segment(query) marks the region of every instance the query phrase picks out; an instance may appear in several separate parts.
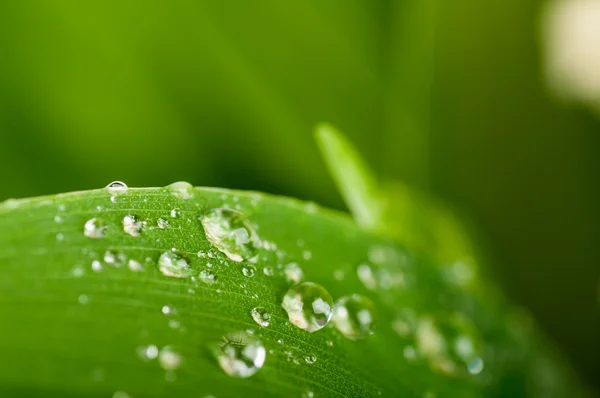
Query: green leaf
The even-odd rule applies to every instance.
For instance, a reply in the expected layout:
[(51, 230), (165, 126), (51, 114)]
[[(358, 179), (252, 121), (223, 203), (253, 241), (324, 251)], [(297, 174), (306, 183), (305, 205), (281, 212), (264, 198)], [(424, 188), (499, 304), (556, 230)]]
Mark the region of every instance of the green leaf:
[[(471, 272), (468, 263), (441, 266), (430, 258), (407, 252), (396, 243), (361, 230), (345, 215), (295, 200), (255, 193), (191, 187), (179, 183), (176, 187), (133, 189), (111, 192), (106, 189), (0, 203), (0, 347), (0, 396), (124, 396), (120, 391), (132, 397), (159, 396), (197, 397), (282, 396), (421, 396), (460, 397), (493, 396), (579, 396), (581, 388), (540, 337), (527, 317), (507, 304), (498, 292)], [(286, 277), (285, 266), (294, 262), (302, 269), (304, 280), (323, 285), (335, 300), (356, 293), (373, 301), (378, 323), (374, 334), (355, 341), (346, 338), (332, 323), (312, 334), (293, 325), (280, 303), (293, 282)], [(213, 353), (224, 336), (236, 331), (249, 331), (265, 345), (265, 366), (248, 379), (231, 377), (221, 369)], [(259, 238), (234, 233), (236, 240), (209, 240), (199, 217), (216, 208), (233, 208), (243, 213)], [(189, 277), (171, 278), (157, 268), (160, 257), (175, 253), (189, 265)], [(259, 248), (255, 260), (234, 261), (216, 248), (251, 241)], [(254, 321), (251, 312), (259, 306), (270, 315), (268, 327), (261, 327)], [(143, 350), (153, 358), (156, 349), (163, 352), (163, 360), (144, 358)]]

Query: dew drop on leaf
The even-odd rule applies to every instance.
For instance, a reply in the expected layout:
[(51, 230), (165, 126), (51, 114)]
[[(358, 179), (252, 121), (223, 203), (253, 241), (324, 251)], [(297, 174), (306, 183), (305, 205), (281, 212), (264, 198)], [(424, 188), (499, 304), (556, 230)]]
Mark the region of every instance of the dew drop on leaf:
[(250, 266), (247, 266), (242, 269), (243, 276), (250, 277), (250, 278), (254, 276), (255, 275), (255, 271), (254, 267)]
[(138, 347), (136, 351), (139, 357), (144, 361), (149, 361), (154, 359), (158, 357), (159, 351), (156, 345), (149, 345), (147, 346), (142, 346)]
[(97, 272), (95, 273), (103, 272), (104, 269), (101, 262), (98, 260), (93, 260), (91, 266), (92, 271)]
[(129, 259), (128, 264), (129, 271), (130, 270), (134, 272), (141, 272), (144, 270), (143, 266), (140, 262), (133, 259)]
[(127, 192), (128, 188), (128, 187), (124, 182), (120, 181), (116, 181), (109, 183), (106, 187), (107, 191), (112, 195), (117, 195), (122, 194)]
[(232, 260), (238, 262), (252, 258), (256, 254), (258, 238), (253, 224), (241, 213), (234, 210), (222, 208), (217, 208), (206, 212), (200, 219), (208, 241), (216, 248)]
[(266, 351), (263, 345), (259, 340), (243, 331), (229, 334), (223, 337), (223, 341), (219, 347), (215, 350), (216, 357), (219, 364), (225, 373), (231, 376), (241, 378), (246, 378), (252, 376), (261, 369), (266, 358)]
[(98, 218), (92, 218), (87, 221), (84, 226), (84, 235), (89, 238), (94, 239), (99, 239), (104, 238), (106, 230), (108, 226), (104, 221)]
[(251, 315), (253, 319), (258, 325), (262, 327), (266, 327), (269, 326), (271, 316), (270, 315), (264, 308), (260, 307), (256, 307), (251, 310)]
[(314, 332), (324, 327), (331, 320), (333, 302), (331, 296), (323, 286), (310, 282), (304, 282), (289, 289), (283, 299), (282, 307), (286, 310), (291, 323), (300, 328), (310, 332)]
[(137, 216), (133, 215), (126, 215), (123, 219), (123, 231), (133, 237), (139, 237), (146, 224), (146, 222), (139, 220)]
[(169, 222), (167, 219), (160, 217), (162, 218), (158, 218), (157, 223), (158, 228), (161, 229), (165, 229), (169, 226)]
[(192, 274), (192, 269), (186, 259), (182, 256), (171, 251), (167, 251), (162, 254), (159, 258), (158, 263), (158, 268), (160, 272), (164, 275), (169, 277), (180, 278), (189, 278)]
[(161, 366), (164, 370), (174, 370), (180, 367), (182, 359), (180, 354), (176, 352), (173, 348), (169, 346), (165, 346), (160, 350), (159, 357), (159, 362)]
[(177, 198), (186, 200), (193, 197), (193, 186), (189, 183), (184, 181), (180, 181), (171, 184), (167, 187), (170, 192)]
[(217, 276), (213, 273), (209, 271), (205, 270), (202, 270), (199, 274), (199, 278), (203, 283), (211, 285), (212, 284), (217, 280)]
[(173, 208), (170, 213), (171, 218), (180, 218), (182, 213), (180, 209), (178, 208)]
[(340, 298), (334, 306), (333, 316), (332, 320), (336, 328), (347, 338), (351, 340), (357, 340), (373, 334), (377, 323), (377, 317), (374, 304), (371, 300), (365, 297), (356, 295), (347, 296)]
[(303, 279), (303, 272), (299, 265), (296, 263), (290, 263), (284, 266), (284, 274), (286, 278), (287, 281), (297, 284)]
[(317, 360), (317, 357), (313, 355), (309, 355), (304, 358), (306, 363), (310, 364), (314, 364)]

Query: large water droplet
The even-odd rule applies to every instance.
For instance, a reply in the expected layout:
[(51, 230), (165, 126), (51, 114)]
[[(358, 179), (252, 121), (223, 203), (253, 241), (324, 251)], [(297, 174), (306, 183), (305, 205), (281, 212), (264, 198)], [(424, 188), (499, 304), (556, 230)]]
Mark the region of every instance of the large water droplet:
[(130, 235), (134, 237), (139, 237), (146, 224), (146, 221), (140, 221), (137, 216), (133, 215), (126, 215), (123, 219), (123, 231)]
[(266, 357), (266, 351), (263, 345), (259, 340), (245, 332), (235, 332), (224, 337), (221, 345), (216, 350), (216, 357), (221, 368), (229, 375), (234, 377), (245, 378), (252, 376), (262, 368)]
[(333, 302), (331, 296), (323, 286), (310, 282), (305, 282), (291, 287), (284, 297), (282, 306), (288, 314), (289, 319), (291, 323), (300, 328), (310, 332), (314, 332), (324, 327), (331, 319)]
[(167, 219), (160, 217), (162, 218), (158, 218), (157, 223), (158, 228), (162, 229), (166, 229), (169, 225), (169, 221)]
[(116, 181), (112, 182), (106, 186), (107, 191), (112, 195), (117, 195), (122, 194), (127, 192), (128, 188), (128, 187), (124, 182), (120, 181)]
[(374, 304), (371, 300), (365, 297), (356, 294), (349, 296), (343, 297), (338, 300), (334, 308), (333, 321), (337, 329), (347, 338), (353, 340), (364, 338), (374, 333), (377, 322), (377, 317)]
[(173, 251), (163, 252), (158, 261), (158, 268), (161, 273), (166, 276), (178, 278), (186, 278), (192, 276), (192, 269), (186, 259), (180, 255), (172, 252)]
[(92, 218), (87, 221), (84, 226), (84, 235), (89, 238), (96, 239), (100, 239), (104, 237), (106, 230), (108, 226), (104, 221), (98, 218)]
[(168, 346), (164, 346), (160, 351), (159, 356), (159, 362), (161, 366), (164, 370), (173, 370), (178, 369), (182, 361), (181, 355), (175, 351), (172, 347)]
[(230, 209), (218, 208), (206, 212), (201, 218), (201, 222), (205, 231), (206, 236), (210, 243), (232, 260), (238, 262), (249, 259), (256, 254), (258, 238), (254, 227), (246, 217), (241, 213)]
[(189, 183), (184, 181), (180, 181), (171, 184), (167, 187), (176, 198), (181, 199), (185, 199), (183, 200), (189, 199), (193, 197), (193, 186)]
[(251, 310), (251, 315), (253, 319), (258, 325), (262, 327), (266, 327), (269, 326), (271, 316), (270, 315), (267, 311), (267, 310), (261, 307), (256, 307)]

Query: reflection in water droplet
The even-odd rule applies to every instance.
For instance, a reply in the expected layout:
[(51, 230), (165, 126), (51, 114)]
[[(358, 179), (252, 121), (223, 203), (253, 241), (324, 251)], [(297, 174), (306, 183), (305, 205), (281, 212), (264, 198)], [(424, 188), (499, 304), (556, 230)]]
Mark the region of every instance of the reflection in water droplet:
[(314, 332), (324, 327), (331, 319), (333, 302), (331, 297), (325, 288), (320, 285), (310, 282), (305, 282), (291, 287), (284, 297), (282, 306), (288, 314), (289, 319), (291, 323), (300, 328), (310, 332)]
[(158, 228), (162, 229), (166, 229), (169, 225), (169, 221), (167, 219), (160, 217), (159, 219), (158, 217), (157, 224)]
[(262, 368), (266, 357), (266, 352), (262, 343), (254, 337), (245, 332), (235, 332), (223, 337), (223, 343), (215, 350), (216, 357), (221, 368), (230, 376), (241, 378), (246, 378), (252, 376)]
[(252, 277), (255, 275), (255, 271), (254, 267), (250, 266), (249, 266), (242, 268), (243, 275), (247, 277)]
[(217, 208), (207, 212), (200, 218), (207, 238), (211, 244), (233, 261), (240, 262), (244, 260), (248, 260), (256, 254), (258, 238), (256, 234), (254, 225), (241, 213), (233, 210), (221, 208)]
[(123, 182), (119, 181), (115, 181), (113, 182), (112, 182), (106, 186), (107, 191), (112, 195), (117, 195), (126, 193), (128, 190), (128, 186)]
[(161, 366), (164, 370), (174, 370), (180, 367), (182, 359), (179, 353), (176, 352), (173, 348), (169, 346), (165, 346), (160, 350), (159, 357), (159, 362)]
[(262, 327), (266, 327), (269, 326), (271, 316), (270, 315), (264, 308), (260, 307), (256, 307), (251, 310), (251, 315), (253, 319), (258, 325)]
[(467, 369), (470, 374), (475, 375), (480, 374), (484, 367), (484, 363), (481, 358), (477, 357), (467, 365)]
[(102, 220), (97, 218), (92, 218), (87, 221), (84, 226), (84, 235), (89, 238), (94, 239), (99, 239), (103, 238), (108, 227), (106, 223)]
[(146, 222), (138, 220), (138, 217), (134, 215), (126, 215), (123, 219), (123, 231), (131, 236), (136, 237), (140, 236), (143, 229), (145, 228)]
[(339, 299), (334, 308), (333, 321), (337, 329), (347, 338), (353, 340), (364, 338), (374, 333), (377, 321), (377, 317), (375, 311), (375, 307), (372, 301), (364, 296), (356, 295), (343, 297)]
[(169, 277), (182, 278), (189, 278), (192, 274), (192, 269), (185, 258), (171, 251), (163, 253), (160, 257), (158, 261), (158, 268), (160, 272), (164, 275)]
[(193, 186), (189, 183), (184, 181), (180, 181), (171, 184), (167, 187), (176, 198), (185, 200), (193, 197)]
[(164, 305), (161, 309), (161, 312), (165, 315), (171, 315), (176, 313), (176, 309), (168, 305)]
[(303, 272), (299, 265), (296, 263), (290, 263), (284, 266), (284, 273), (287, 280), (288, 281), (297, 284), (303, 279)]

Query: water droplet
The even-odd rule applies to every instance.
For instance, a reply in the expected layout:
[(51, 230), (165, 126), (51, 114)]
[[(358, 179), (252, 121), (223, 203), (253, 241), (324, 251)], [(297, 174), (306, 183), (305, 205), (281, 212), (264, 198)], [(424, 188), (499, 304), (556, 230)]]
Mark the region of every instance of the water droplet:
[(332, 347), (333, 345), (333, 341), (329, 340), (326, 342), (326, 343), (328, 347)]
[(417, 317), (413, 310), (407, 308), (399, 310), (395, 318), (392, 322), (392, 328), (400, 337), (405, 338), (409, 338), (414, 332), (416, 328), (417, 324)]
[(480, 374), (484, 367), (484, 363), (481, 358), (477, 357), (472, 361), (468, 364), (467, 369), (470, 374), (475, 375)]
[(56, 235), (56, 239), (57, 241), (61, 241), (64, 240), (64, 234), (62, 233), (57, 233)]
[(312, 252), (311, 252), (307, 250), (306, 250), (304, 251), (303, 252), (303, 256), (304, 260), (308, 260), (307, 261), (311, 259), (312, 257)]
[(300, 328), (310, 332), (314, 332), (324, 327), (331, 319), (333, 302), (331, 297), (325, 288), (320, 285), (310, 282), (305, 282), (291, 287), (284, 297), (282, 306), (288, 314), (289, 319), (291, 323)]
[(181, 210), (178, 208), (173, 208), (170, 213), (171, 218), (180, 218), (182, 214)]
[(180, 354), (176, 352), (173, 348), (169, 346), (165, 346), (160, 350), (159, 357), (159, 362), (161, 366), (164, 370), (173, 370), (178, 369), (182, 361)]
[(117, 195), (126, 193), (128, 189), (128, 186), (123, 182), (119, 181), (115, 181), (113, 182), (112, 182), (106, 186), (107, 191), (112, 195)]
[(267, 266), (263, 268), (263, 271), (264, 275), (268, 276), (272, 276), (274, 273), (273, 267)]
[(126, 215), (123, 219), (123, 231), (132, 236), (133, 237), (139, 237), (143, 229), (146, 225), (146, 221), (140, 221), (137, 216), (133, 215)]
[(334, 273), (334, 279), (338, 280), (339, 281), (343, 280), (345, 276), (345, 274), (343, 270), (335, 270)]
[(165, 305), (161, 308), (161, 312), (165, 315), (172, 315), (176, 313), (176, 310), (172, 307), (168, 305)]
[(112, 396), (112, 398), (130, 398), (129, 394), (123, 391), (115, 391)]
[(169, 277), (182, 278), (189, 278), (192, 274), (192, 269), (185, 258), (175, 253), (169, 251), (163, 253), (160, 257), (158, 261), (158, 268), (160, 272), (164, 275)]
[(254, 267), (250, 266), (249, 266), (242, 268), (243, 275), (247, 277), (252, 277), (255, 275), (255, 271)]
[(299, 265), (296, 263), (290, 263), (284, 266), (284, 273), (287, 280), (288, 281), (297, 284), (303, 279), (303, 272)]
[(189, 183), (184, 181), (180, 181), (171, 184), (167, 187), (176, 198), (185, 200), (189, 199), (193, 197), (193, 186)]
[(377, 286), (377, 282), (370, 266), (366, 264), (360, 264), (357, 269), (357, 275), (359, 279), (367, 289), (371, 290), (375, 290)]
[(375, 311), (375, 307), (371, 299), (355, 294), (350, 296), (346, 296), (339, 299), (334, 308), (333, 321), (337, 329), (347, 338), (353, 340), (364, 338), (374, 333), (377, 322), (377, 317)]
[(57, 214), (54, 218), (54, 222), (58, 224), (62, 223), (64, 220), (62, 216), (58, 215)]
[(317, 360), (317, 357), (314, 355), (309, 355), (311, 356), (307, 356), (304, 358), (306, 363), (310, 364), (314, 364)]
[(253, 319), (258, 325), (262, 327), (266, 327), (269, 326), (271, 316), (270, 315), (264, 308), (260, 307), (256, 307), (251, 310), (251, 315)]
[(314, 392), (313, 392), (309, 390), (307, 391), (306, 391), (302, 394), (302, 398), (314, 398)]
[(87, 221), (84, 226), (84, 235), (89, 238), (94, 239), (99, 239), (103, 238), (108, 227), (106, 223), (102, 220), (97, 218), (92, 218)]
[(256, 246), (258, 239), (254, 227), (246, 217), (241, 213), (233, 210), (221, 208), (217, 208), (206, 212), (201, 218), (201, 222), (205, 231), (206, 236), (210, 243), (232, 260), (238, 262), (249, 259), (255, 255), (257, 251)]
[(210, 285), (214, 283), (217, 279), (216, 275), (209, 271), (204, 270), (199, 273), (199, 278), (202, 282)]
[(84, 268), (78, 265), (71, 269), (70, 274), (74, 277), (82, 277), (85, 272)]
[(130, 259), (128, 262), (128, 267), (131, 271), (136, 272), (142, 272), (144, 269), (142, 264), (136, 260)]
[(95, 260), (93, 261), (92, 262), (91, 267), (93, 271), (98, 273), (103, 271), (104, 269), (100, 261), (96, 260)]
[(235, 332), (224, 337), (222, 343), (215, 352), (220, 367), (230, 376), (241, 378), (246, 378), (252, 376), (262, 368), (266, 357), (266, 352), (264, 346), (259, 340), (245, 332)]
[(89, 297), (87, 295), (83, 294), (81, 295), (79, 295), (78, 300), (79, 303), (83, 305), (87, 304), (89, 301)]
[(176, 329), (180, 328), (181, 325), (179, 321), (172, 319), (171, 318), (168, 322), (168, 326), (172, 329)]
[(158, 228), (162, 229), (166, 229), (169, 225), (169, 221), (167, 219), (160, 217), (162, 218), (158, 218), (157, 223)]
[(156, 345), (149, 345), (147, 346), (141, 346), (136, 349), (137, 353), (140, 358), (145, 361), (149, 361), (154, 359), (158, 357), (159, 351)]

